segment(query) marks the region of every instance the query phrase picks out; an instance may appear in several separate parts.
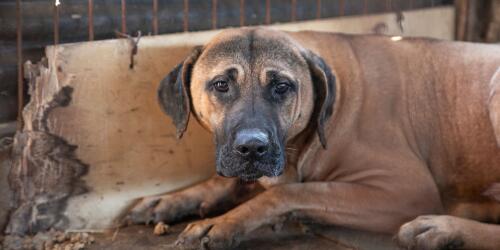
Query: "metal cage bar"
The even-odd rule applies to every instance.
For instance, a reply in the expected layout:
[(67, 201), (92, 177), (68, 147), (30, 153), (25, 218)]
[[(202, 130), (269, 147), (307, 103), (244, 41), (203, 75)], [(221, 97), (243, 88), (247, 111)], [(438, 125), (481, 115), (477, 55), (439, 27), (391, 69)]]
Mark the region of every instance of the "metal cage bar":
[(339, 3), (339, 16), (344, 16), (345, 14), (345, 4), (344, 0), (340, 0)]
[(94, 29), (93, 12), (93, 0), (88, 0), (88, 31), (89, 41), (93, 41), (94, 39)]
[(125, 34), (127, 33), (126, 18), (126, 0), (121, 0), (121, 31), (124, 35)]
[(153, 35), (158, 35), (158, 0), (153, 0), (153, 11), (152, 9), (153, 14), (152, 19), (152, 23)]
[(269, 25), (271, 22), (270, 0), (266, 0), (265, 5), (265, 23)]
[(18, 94), (17, 92), (18, 100), (17, 129), (18, 131), (22, 130), (23, 126), (23, 121), (22, 112), (24, 103), (24, 99), (23, 92), (24, 94), (23, 77), (23, 63), (22, 65), (23, 57), (23, 51), (22, 38), (23, 34), (22, 29), (23, 24), (22, 13), (22, 9), (21, 0), (17, 0), (16, 3), (16, 45), (17, 67), (17, 82)]
[(321, 0), (317, 0), (316, 4), (317, 8), (316, 13), (316, 19), (320, 19), (321, 17), (321, 13), (322, 5)]
[(59, 5), (57, 4), (55, 4), (53, 8), (53, 23), (54, 41), (54, 45), (60, 44), (59, 43), (59, 28), (60, 24), (59, 15)]
[(217, 27), (217, 0), (212, 0), (212, 7), (211, 11), (212, 11), (211, 15), (212, 21), (212, 29), (216, 29)]
[(240, 26), (245, 26), (245, 0), (240, 0)]
[(184, 32), (190, 31), (189, 30), (189, 0), (184, 0), (184, 6), (183, 13), (184, 11), (183, 24), (183, 28)]

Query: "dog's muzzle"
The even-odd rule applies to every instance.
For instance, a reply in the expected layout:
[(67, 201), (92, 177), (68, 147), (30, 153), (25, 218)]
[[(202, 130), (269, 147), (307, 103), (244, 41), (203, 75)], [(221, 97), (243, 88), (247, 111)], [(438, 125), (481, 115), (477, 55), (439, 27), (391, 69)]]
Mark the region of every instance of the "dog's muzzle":
[(222, 176), (231, 177), (239, 177), (245, 180), (252, 180), (257, 179), (263, 176), (274, 177), (280, 175), (283, 171), (284, 159), (280, 145), (273, 140), (269, 132), (262, 129), (253, 128), (243, 129), (236, 132), (231, 143), (221, 147), (218, 153), (218, 160), (217, 173)]

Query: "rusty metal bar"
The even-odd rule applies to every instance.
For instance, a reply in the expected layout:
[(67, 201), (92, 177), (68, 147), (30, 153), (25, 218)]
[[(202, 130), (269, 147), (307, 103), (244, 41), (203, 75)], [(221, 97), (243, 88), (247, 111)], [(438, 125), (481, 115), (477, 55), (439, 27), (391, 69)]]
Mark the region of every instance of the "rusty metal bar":
[(413, 8), (413, 0), (409, 0), (409, 9), (412, 10)]
[(271, 22), (270, 0), (266, 0), (265, 5), (265, 23), (269, 25)]
[(54, 40), (54, 45), (60, 44), (59, 43), (59, 28), (60, 24), (59, 15), (59, 6), (58, 4), (54, 4), (53, 22)]
[(94, 31), (93, 14), (93, 0), (88, 0), (88, 27), (89, 37), (89, 41), (93, 41), (94, 39)]
[(121, 0), (121, 32), (125, 34), (127, 33), (126, 18), (126, 0)]
[(153, 0), (153, 17), (152, 22), (153, 35), (158, 35), (158, 0)]
[(240, 0), (240, 26), (244, 26), (245, 24), (245, 0)]
[(344, 0), (340, 0), (339, 3), (339, 16), (343, 16), (345, 13), (345, 4)]
[(321, 8), (322, 8), (321, 4), (321, 0), (317, 0), (316, 6), (317, 5), (316, 19), (320, 19), (321, 17)]
[(367, 7), (368, 3), (368, 0), (364, 0), (363, 5), (363, 14), (367, 14), (368, 12), (368, 5)]
[(470, 1), (464, 0), (458, 0), (460, 1), (455, 1), (455, 8), (457, 12), (456, 18), (455, 39), (461, 41), (467, 41), (468, 35), (468, 17), (470, 7)]
[(22, 130), (23, 126), (23, 120), (22, 113), (24, 102), (24, 97), (23, 74), (23, 55), (22, 51), (23, 47), (22, 42), (22, 28), (23, 24), (21, 0), (16, 0), (16, 35), (17, 39), (16, 43), (17, 61), (17, 67), (18, 73), (17, 77), (18, 91), (18, 106), (17, 129), (18, 131)]
[(296, 0), (291, 0), (291, 20), (293, 23), (296, 19)]
[(183, 28), (184, 32), (187, 32), (189, 28), (189, 0), (184, 0), (184, 9)]
[(216, 29), (217, 27), (217, 0), (212, 0), (212, 29)]
[(386, 12), (390, 12), (392, 9), (392, 1), (390, 0), (386, 0), (386, 7), (385, 5)]

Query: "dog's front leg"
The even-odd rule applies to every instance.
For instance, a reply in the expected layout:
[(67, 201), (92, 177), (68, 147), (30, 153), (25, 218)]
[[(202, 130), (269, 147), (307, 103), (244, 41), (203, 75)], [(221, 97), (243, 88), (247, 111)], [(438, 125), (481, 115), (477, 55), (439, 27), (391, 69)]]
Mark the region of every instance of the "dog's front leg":
[(488, 224), (473, 220), (446, 215), (423, 215), (403, 225), (397, 235), (396, 238), (401, 247), (405, 249), (413, 249), (417, 250), (422, 249), (427, 250), (450, 249), (474, 249), (479, 250), (500, 249), (500, 225)]
[[(469, 219), (446, 215), (424, 215), (402, 225), (397, 235), (397, 239), (401, 246), (407, 249), (500, 249), (500, 225), (488, 224)], [(493, 200), (500, 202), (500, 183), (494, 183), (483, 195), (489, 197)], [(468, 212), (461, 215), (473, 215), (475, 211), (489, 211), (494, 214), (495, 208), (490, 207), (487, 203), (482, 209), (480, 205), (471, 205), (471, 207)], [(468, 205), (464, 204), (464, 207)]]
[(401, 223), (427, 210), (411, 202), (404, 206), (405, 201), (404, 197), (398, 197), (397, 192), (392, 192), (371, 186), (352, 183), (332, 182), (313, 182), (309, 183), (299, 183), (283, 185), (271, 188), (252, 199), (240, 205), (221, 216), (200, 221), (189, 224), (178, 239), (177, 244), (190, 248), (204, 248), (215, 249), (235, 247), (245, 235), (262, 226), (279, 221), (288, 216), (311, 219), (322, 223), (340, 225), (353, 228), (383, 232), (395, 232)]
[(208, 213), (218, 210), (228, 209), (235, 205), (238, 201), (239, 197), (244, 196), (246, 192), (251, 190), (252, 186), (242, 183), (237, 178), (227, 178), (215, 176), (206, 181), (180, 191), (166, 194), (142, 198), (129, 212), (126, 218), (126, 222), (137, 224), (139, 223), (160, 222), (160, 221), (169, 223), (178, 221), (189, 215), (199, 215), (203, 217)]

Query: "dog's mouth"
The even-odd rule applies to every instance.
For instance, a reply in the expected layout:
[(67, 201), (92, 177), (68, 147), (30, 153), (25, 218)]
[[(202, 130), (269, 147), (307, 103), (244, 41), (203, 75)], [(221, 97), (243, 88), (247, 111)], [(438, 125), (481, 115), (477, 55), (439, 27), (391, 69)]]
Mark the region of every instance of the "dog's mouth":
[(245, 182), (250, 182), (255, 181), (262, 177), (263, 176), (262, 173), (244, 173), (238, 176), (238, 177)]
[(264, 176), (269, 177), (275, 177), (280, 176), (283, 172), (283, 167), (280, 165), (273, 165), (254, 163), (246, 163), (241, 166), (237, 167), (226, 166), (223, 164), (218, 168), (217, 173), (222, 176), (227, 177), (238, 177), (244, 181), (253, 181), (258, 179)]
[(259, 160), (248, 160), (237, 157), (228, 150), (226, 146), (218, 147), (216, 156), (217, 172), (220, 176), (229, 177), (237, 177), (244, 181), (254, 181), (264, 176), (269, 177), (275, 177), (280, 176), (283, 172), (285, 164), (285, 159), (284, 154), (279, 151), (281, 150), (276, 150), (264, 158)]

